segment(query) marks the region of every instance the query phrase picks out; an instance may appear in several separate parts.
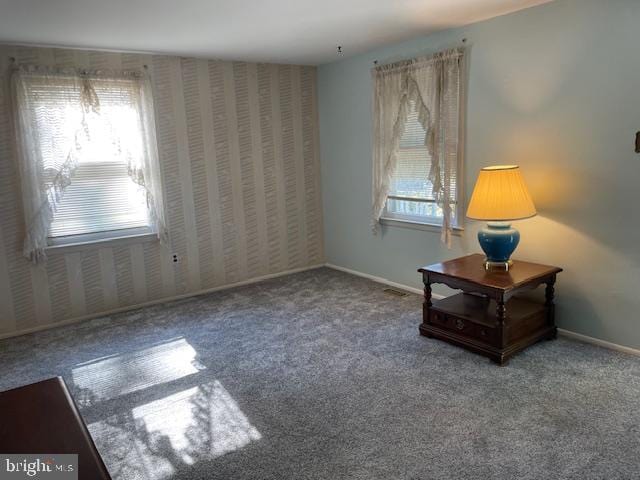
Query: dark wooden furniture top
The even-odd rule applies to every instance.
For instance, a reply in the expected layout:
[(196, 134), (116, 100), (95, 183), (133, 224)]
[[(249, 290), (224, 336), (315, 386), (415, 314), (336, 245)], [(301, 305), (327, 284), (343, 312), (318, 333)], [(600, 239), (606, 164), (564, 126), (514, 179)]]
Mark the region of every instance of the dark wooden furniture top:
[[(468, 291), (473, 289), (474, 284), (482, 294), (488, 290), (493, 291), (497, 294), (505, 294), (517, 289), (523, 288), (530, 284), (537, 285), (541, 283), (540, 279), (551, 277), (562, 271), (561, 268), (517, 260), (513, 260), (513, 264), (508, 271), (488, 271), (483, 268), (484, 255), (478, 254), (472, 254), (467, 256), (423, 267), (417, 271), (428, 274), (432, 283), (444, 283), (454, 288), (458, 288)], [(450, 284), (461, 285), (456, 286)]]
[(7, 454), (78, 454), (78, 478), (90, 480), (111, 480), (110, 476), (81, 417), (75, 404), (62, 378), (56, 377), (0, 393), (0, 452)]

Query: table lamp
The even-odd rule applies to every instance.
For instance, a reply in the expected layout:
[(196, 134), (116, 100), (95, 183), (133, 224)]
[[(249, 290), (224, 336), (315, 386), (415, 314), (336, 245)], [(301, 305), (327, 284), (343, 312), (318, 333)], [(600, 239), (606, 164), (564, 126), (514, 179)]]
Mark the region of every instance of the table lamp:
[(467, 218), (488, 221), (487, 226), (478, 232), (478, 238), (480, 245), (486, 256), (485, 269), (490, 270), (508, 270), (512, 264), (510, 257), (520, 241), (520, 232), (511, 226), (510, 221), (528, 218), (536, 215), (536, 210), (518, 165), (501, 165), (486, 167), (481, 170), (475, 185), (467, 211)]

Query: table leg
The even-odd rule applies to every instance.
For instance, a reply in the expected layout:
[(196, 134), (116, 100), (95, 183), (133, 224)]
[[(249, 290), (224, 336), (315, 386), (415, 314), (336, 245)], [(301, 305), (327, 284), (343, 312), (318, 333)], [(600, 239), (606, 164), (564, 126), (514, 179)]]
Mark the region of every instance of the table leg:
[[(496, 318), (498, 323), (498, 327), (501, 341), (501, 346), (502, 348), (506, 347), (507, 343), (506, 319), (507, 311), (506, 307), (506, 303), (503, 296), (496, 299)], [(491, 360), (501, 366), (505, 365), (507, 358), (502, 354), (496, 354), (491, 356)]]
[(423, 276), (424, 288), (423, 315), (423, 320), (419, 330), (421, 335), (431, 338), (433, 337), (426, 329), (427, 324), (428, 326), (430, 315), (430, 310), (432, 306), (432, 293), (431, 284), (428, 276)]
[(500, 330), (501, 335), (502, 347), (506, 346), (506, 326), (505, 322), (506, 318), (506, 303), (503, 297), (500, 297), (497, 301), (496, 313), (496, 317)]
[(554, 301), (555, 291), (554, 284), (555, 286), (556, 277), (555, 275), (546, 283), (545, 294), (545, 303), (547, 318), (547, 322), (549, 326), (553, 328), (552, 332), (548, 338), (551, 339), (555, 339), (557, 336), (557, 330), (555, 326), (555, 305)]
[(424, 301), (423, 305), (427, 310), (431, 308), (432, 306), (432, 300), (431, 302), (432, 296), (432, 292), (431, 285), (429, 284), (425, 284), (424, 289)]
[(506, 304), (503, 299), (499, 299), (497, 303), (496, 314), (497, 319), (499, 324), (503, 325), (506, 317)]

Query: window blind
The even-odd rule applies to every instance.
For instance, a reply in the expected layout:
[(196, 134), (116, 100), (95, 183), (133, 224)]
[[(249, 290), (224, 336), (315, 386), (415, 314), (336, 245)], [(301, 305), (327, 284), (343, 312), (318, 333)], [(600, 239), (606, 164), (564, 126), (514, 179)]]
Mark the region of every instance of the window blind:
[(83, 90), (82, 79), (76, 76), (41, 76), (33, 75), (25, 83), (27, 102), (36, 135), (34, 148), (39, 148), (45, 185), (55, 185), (62, 172), (69, 175), (64, 182), (64, 191), (49, 188), (49, 195), (57, 195), (53, 217), (49, 230), (49, 237), (61, 237), (149, 226), (146, 191), (131, 179), (128, 168), (132, 158), (145, 155), (140, 102), (140, 84), (136, 78), (91, 78), (91, 85), (97, 99), (95, 109), (86, 109), (80, 100)]
[[(397, 166), (391, 182), (389, 196), (386, 208), (388, 213), (405, 216), (423, 217), (436, 219), (443, 216), (442, 208), (437, 205), (433, 194), (433, 186), (429, 178), (432, 159), (425, 144), (425, 140), (427, 133), (419, 120), (415, 103), (411, 101), (404, 132), (401, 138), (397, 158)], [(454, 169), (450, 181), (451, 202), (455, 202), (457, 191), (456, 171)]]
[(126, 165), (119, 161), (103, 162), (80, 162), (74, 174), (72, 182), (67, 188), (54, 216), (49, 235), (55, 237), (102, 232), (148, 226), (148, 222), (144, 191), (129, 178)]

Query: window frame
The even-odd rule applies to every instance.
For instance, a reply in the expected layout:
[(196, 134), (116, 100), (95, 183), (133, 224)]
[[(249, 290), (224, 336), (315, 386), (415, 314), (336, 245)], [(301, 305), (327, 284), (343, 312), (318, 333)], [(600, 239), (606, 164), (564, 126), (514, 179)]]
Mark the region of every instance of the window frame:
[[(413, 221), (405, 218), (401, 219), (393, 218), (384, 216), (380, 218), (380, 222), (383, 226), (388, 227), (400, 228), (431, 232), (441, 234), (442, 230), (442, 224), (425, 223), (424, 221)], [(461, 226), (452, 226), (452, 236), (462, 236), (465, 229)]]
[[(122, 233), (118, 236), (98, 236), (95, 234), (84, 234), (76, 236), (57, 237), (58, 241), (46, 247), (47, 254), (66, 254), (78, 251), (94, 250), (100, 248), (132, 245), (150, 242), (159, 242), (158, 234), (149, 227), (145, 233), (143, 226), (137, 229), (127, 229), (128, 233)], [(115, 230), (108, 233), (123, 232), (120, 230)], [(71, 240), (70, 237), (87, 237), (85, 238), (75, 238)], [(132, 230), (140, 230), (135, 232)]]
[(156, 234), (150, 225), (147, 226), (109, 230), (98, 232), (86, 233), (53, 237), (48, 237), (48, 241), (49, 247), (58, 247), (79, 244), (85, 244), (124, 238), (137, 237)]
[[(45, 250), (52, 252), (66, 252), (78, 248), (82, 250), (95, 245), (99, 247), (116, 244), (125, 244), (145, 242), (159, 240), (159, 233), (152, 223), (147, 217), (147, 224), (132, 227), (122, 228), (115, 228), (106, 230), (82, 233), (75, 233), (64, 235), (51, 235), (51, 231), (47, 233)], [(148, 213), (148, 204), (147, 206), (147, 215)]]
[[(433, 217), (419, 216), (400, 214), (388, 211), (386, 205), (380, 220), (383, 225), (411, 228), (419, 230), (433, 231), (439, 233), (442, 231), (442, 217)], [(460, 219), (459, 214), (460, 210), (459, 206), (461, 202), (455, 202), (454, 212), (454, 222), (452, 226), (453, 234), (459, 234), (464, 231), (464, 223)]]

